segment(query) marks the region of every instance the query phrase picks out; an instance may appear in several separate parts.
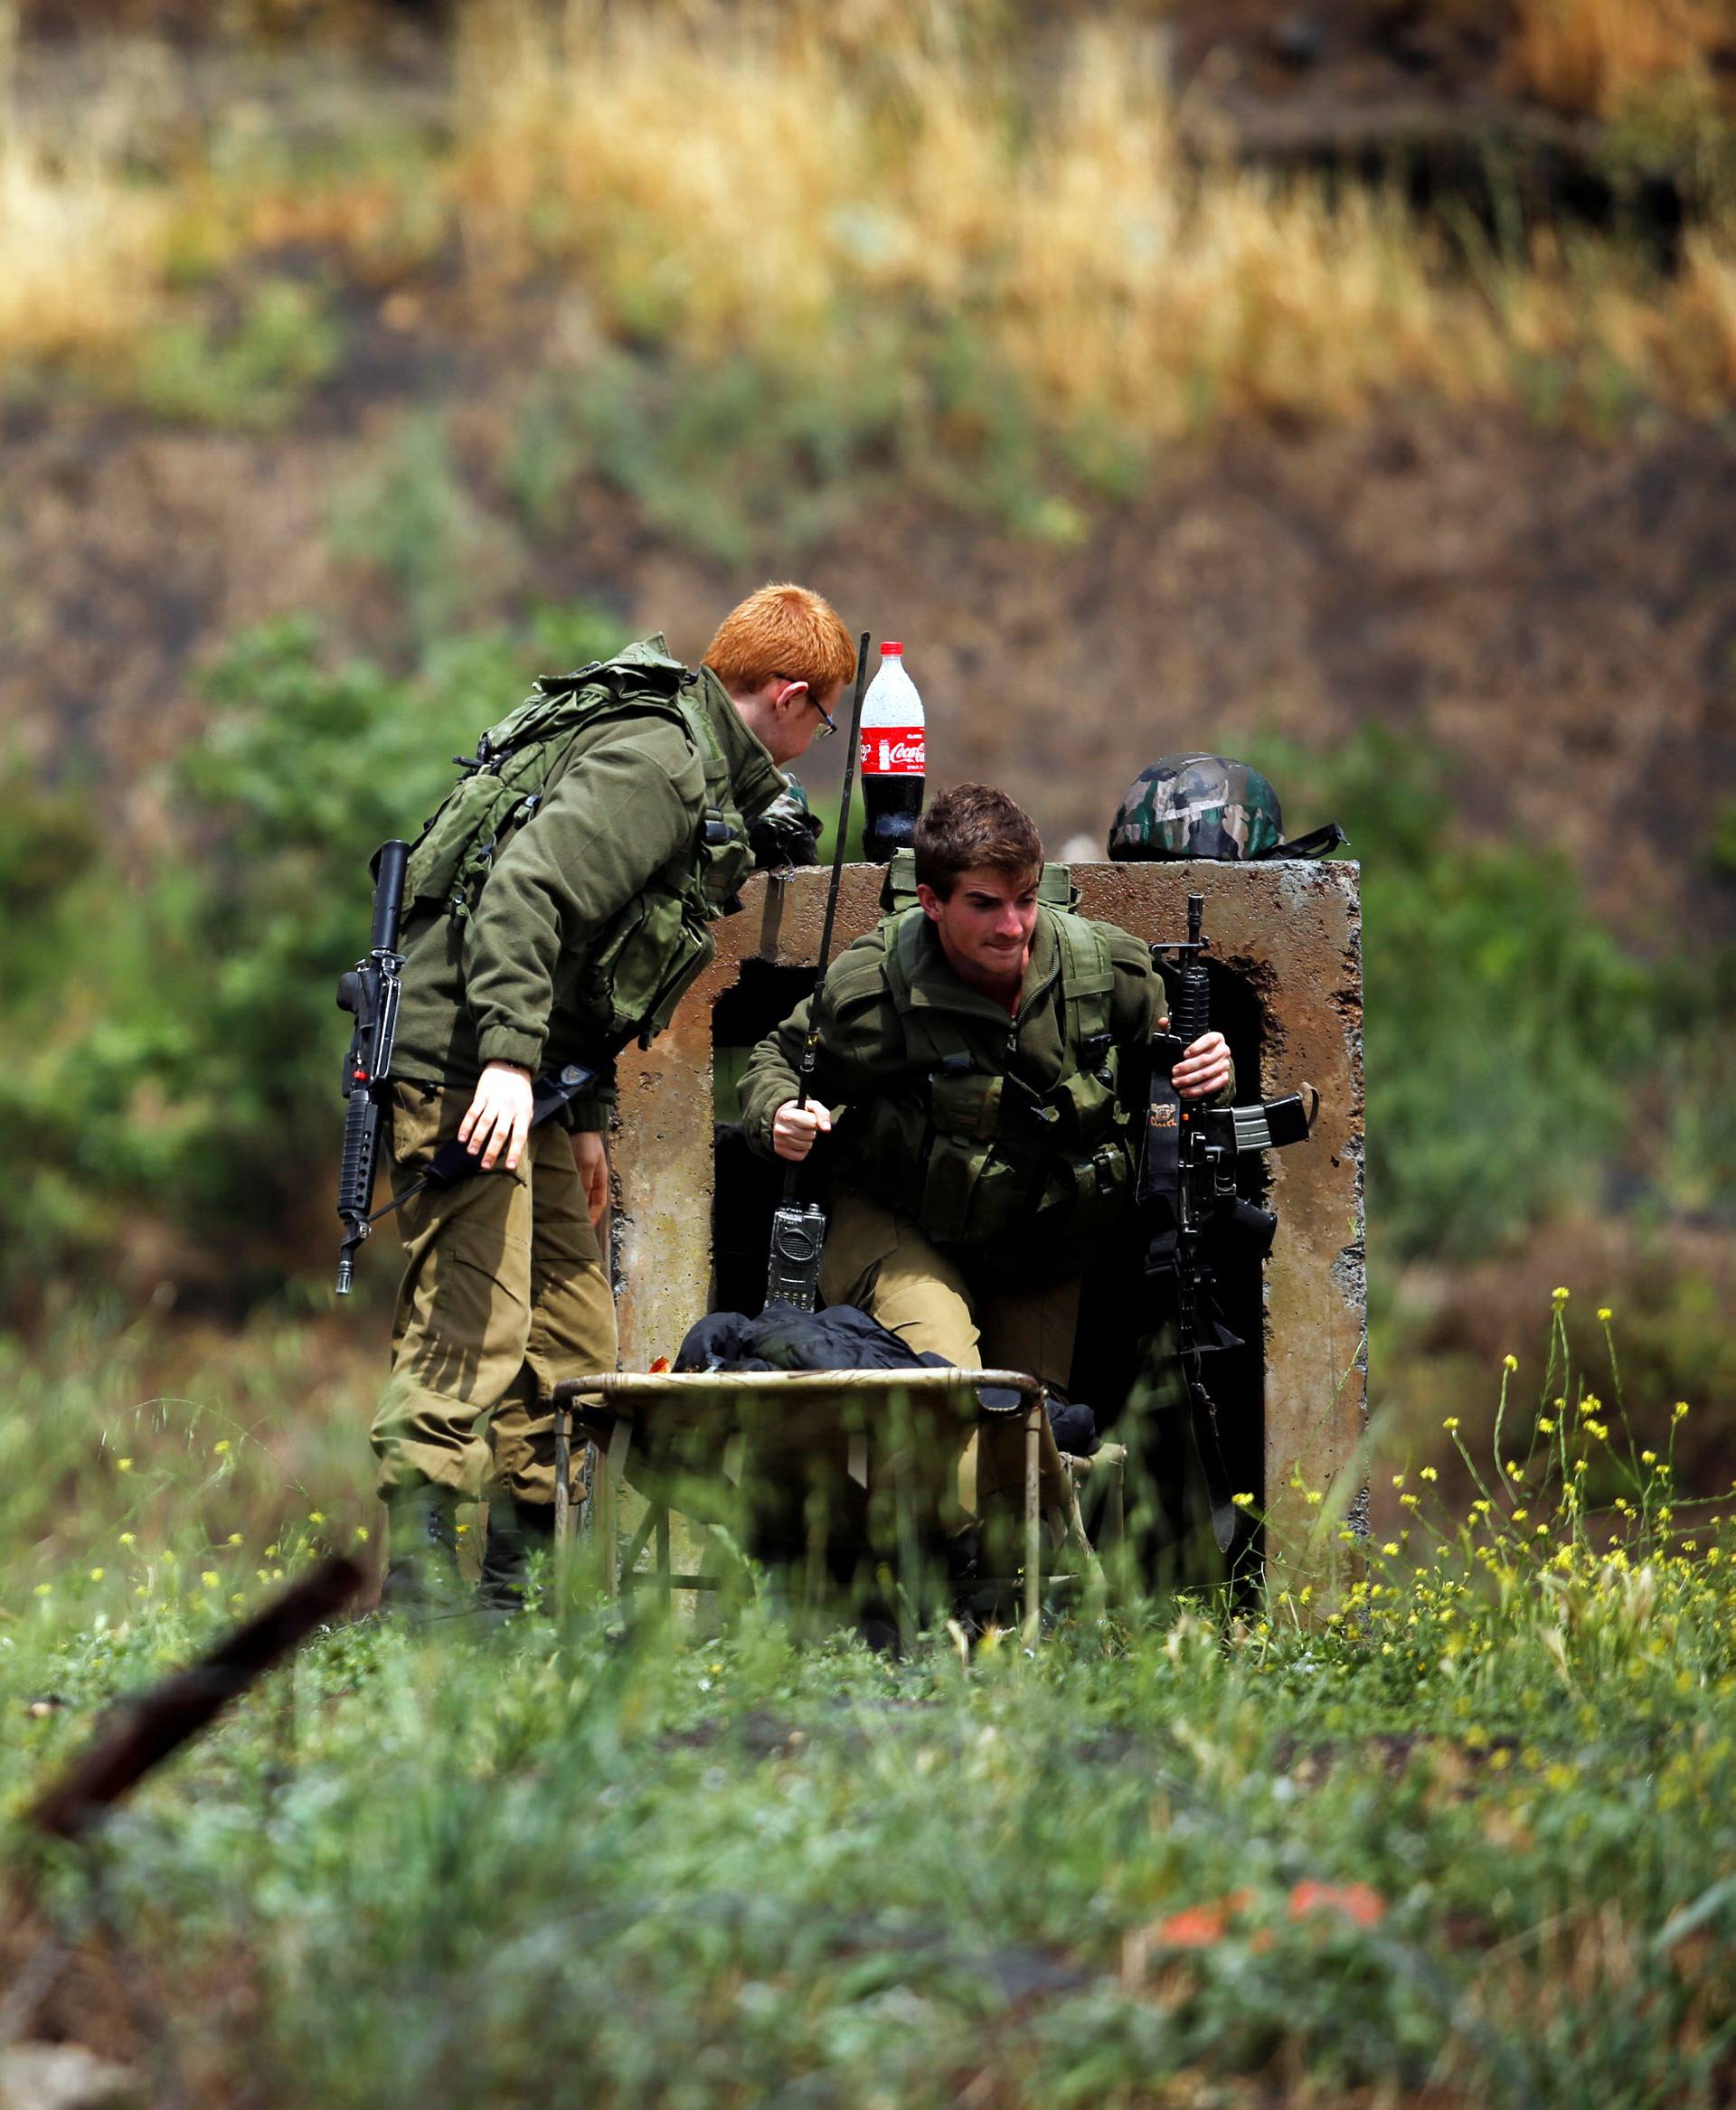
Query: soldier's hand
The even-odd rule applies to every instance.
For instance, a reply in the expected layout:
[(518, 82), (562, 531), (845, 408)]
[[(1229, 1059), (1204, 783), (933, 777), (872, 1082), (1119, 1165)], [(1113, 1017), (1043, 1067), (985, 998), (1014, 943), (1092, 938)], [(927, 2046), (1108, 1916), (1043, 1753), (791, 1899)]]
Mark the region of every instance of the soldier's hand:
[(830, 1112), (825, 1106), (811, 1102), (803, 1107), (793, 1099), (782, 1103), (774, 1116), (771, 1133), (774, 1151), (780, 1158), (797, 1163), (807, 1157), (818, 1135), (829, 1133), (833, 1126)]
[(1214, 1031), (1204, 1034), (1190, 1045), (1172, 1073), (1174, 1084), (1184, 1097), (1196, 1098), (1217, 1096), (1228, 1086), (1232, 1070), (1230, 1050), (1222, 1034)]
[(599, 1220), (609, 1195), (609, 1172), (604, 1136), (598, 1131), (576, 1131), (571, 1135), (574, 1162), (584, 1187), (590, 1219), (594, 1226)]
[(491, 1172), (505, 1150), (506, 1171), (516, 1170), (529, 1130), (533, 1101), (531, 1071), (520, 1066), (495, 1060), (485, 1067), (458, 1133), (458, 1140), (475, 1156), (480, 1156), (480, 1170)]

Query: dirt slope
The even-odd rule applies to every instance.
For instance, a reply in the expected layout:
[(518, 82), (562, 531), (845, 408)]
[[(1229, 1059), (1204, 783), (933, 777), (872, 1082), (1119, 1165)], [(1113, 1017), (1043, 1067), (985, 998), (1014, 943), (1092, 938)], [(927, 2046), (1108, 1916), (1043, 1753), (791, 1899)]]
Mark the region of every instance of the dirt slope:
[[(1326, 745), (1370, 718), (1448, 748), (1458, 759), (1467, 825), (1562, 841), (1585, 870), (1599, 905), (1638, 936), (1685, 912), (1732, 920), (1730, 891), (1703, 886), (1703, 853), (1715, 817), (1736, 788), (1736, 583), (1728, 555), (1736, 511), (1736, 454), (1719, 434), (1664, 420), (1609, 447), (1499, 416), (1413, 407), (1348, 431), (1239, 433), (1174, 456), (1135, 505), (1100, 511), (1077, 547), (1055, 549), (911, 508), (863, 522), (789, 567), (830, 591), (853, 620), (904, 638), (929, 702), (937, 776), (991, 775), (1030, 801), (1052, 839), (1100, 831), (1120, 788), (1151, 755), (1193, 744), (1231, 747), (1262, 727)], [(361, 450), (410, 410), (460, 404), (458, 457), (486, 460), (513, 383), (475, 346), (375, 344), (356, 366), (368, 388), (300, 432), (262, 438), (166, 430), (81, 406), (14, 412), (0, 429), (1, 713), (50, 768), (92, 768), (118, 824), (147, 848), (160, 825), (150, 773), (201, 721), (191, 674), (239, 626), (284, 610), (323, 609), (339, 637), (390, 650), (395, 607), (376, 579), (332, 555), (328, 517)], [(581, 493), (570, 532), (531, 551), (511, 595), (588, 596), (697, 655), (721, 607), (760, 576), (707, 564), (639, 530), (616, 494)]]

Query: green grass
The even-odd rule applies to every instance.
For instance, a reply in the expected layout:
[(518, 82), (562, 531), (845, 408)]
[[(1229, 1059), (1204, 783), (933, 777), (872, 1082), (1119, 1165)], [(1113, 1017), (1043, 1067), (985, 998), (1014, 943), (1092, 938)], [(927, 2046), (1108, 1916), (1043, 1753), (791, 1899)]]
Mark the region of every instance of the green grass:
[[(893, 1662), (842, 1637), (806, 1648), (752, 1610), (726, 1636), (533, 1617), (467, 1646), (371, 1623), (330, 1631), (146, 1786), (108, 1828), (96, 1867), (40, 1853), (10, 1821), (14, 1871), (87, 1967), (118, 1954), (132, 1990), (104, 2048), (175, 2066), (193, 2100), (318, 2105), (538, 2101), (558, 2085), (599, 2104), (1082, 2105), (1393, 2102), (1713, 2104), (1736, 2082), (1736, 2028), (1724, 1994), (1736, 1950), (1736, 1534), (1674, 1493), (1670, 1417), (1568, 1371), (1560, 1305), (1533, 1400), (1505, 1386), (1494, 1447), (1466, 1447), (1488, 1505), (1455, 1519), (1413, 1472), (1397, 1492), (1396, 1525), (1333, 1613), (1297, 1593), (1237, 1616), (1208, 1602), (1123, 1606), (1026, 1646), (1003, 1633), (968, 1652), (944, 1633)], [(347, 1393), (306, 1389), (326, 1348), (287, 1332), (181, 1375), (193, 1407), (114, 1438), (114, 1407), (143, 1376), (143, 1351), (93, 1335), (6, 1378), (35, 1399), (55, 1545), (12, 1561), (0, 1630), (1, 1796), (9, 1817), (87, 1735), (100, 1702), (187, 1657), (326, 1539), (351, 1545), (360, 1430)], [(17, 1470), (5, 1475), (6, 1522), (38, 1498)], [(274, 1381), (285, 1408), (239, 1438)]]

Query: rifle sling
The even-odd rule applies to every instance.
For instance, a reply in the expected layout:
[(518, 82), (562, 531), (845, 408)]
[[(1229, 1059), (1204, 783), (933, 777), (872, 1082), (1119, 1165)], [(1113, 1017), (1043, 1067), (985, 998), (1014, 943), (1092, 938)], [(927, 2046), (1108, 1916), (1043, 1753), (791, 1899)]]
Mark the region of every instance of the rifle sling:
[[(465, 1145), (453, 1137), (439, 1147), (423, 1175), (392, 1201), (363, 1220), (370, 1225), (390, 1214), (429, 1188), (449, 1188), (470, 1177), (482, 1176), (484, 1169)], [(571, 1063), (533, 1081), (531, 1130), (534, 1130), (595, 1080), (597, 1069)]]

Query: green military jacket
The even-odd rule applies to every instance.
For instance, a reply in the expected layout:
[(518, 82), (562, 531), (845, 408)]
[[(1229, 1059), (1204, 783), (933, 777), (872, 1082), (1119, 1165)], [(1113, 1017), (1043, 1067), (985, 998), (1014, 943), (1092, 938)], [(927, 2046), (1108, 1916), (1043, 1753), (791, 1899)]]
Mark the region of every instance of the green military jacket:
[[(1144, 1049), (1168, 1009), (1165, 986), (1145, 944), (1115, 927), (1042, 907), (1016, 1016), (963, 982), (947, 961), (933, 926), (919, 907), (888, 918), (834, 962), (818, 999), (820, 1034), (811, 1096), (844, 1109), (836, 1127), (836, 1181), (913, 1216), (932, 1240), (1042, 1271), (1052, 1261), (1073, 1267), (1092, 1241), (1127, 1222), (1145, 1084)], [(753, 1050), (739, 1091), (750, 1145), (769, 1156), (775, 1112), (797, 1092), (797, 1072), (815, 1003), (808, 999)]]
[[(707, 803), (704, 760), (678, 717), (651, 712), (609, 716), (579, 729), (551, 773), (534, 816), (514, 833), (493, 864), (472, 912), (461, 918), (421, 903), (404, 931), (403, 990), (392, 1074), (400, 1079), (467, 1086), (489, 1061), (504, 1060), (538, 1070), (550, 1062), (597, 1060), (595, 1008), (588, 1000), (588, 970), (633, 922), (632, 907), (656, 889), (688, 884), (699, 861)], [(736, 821), (753, 820), (787, 786), (710, 668), (703, 668), (686, 696), (706, 714), (726, 765)], [(607, 1066), (598, 1089), (571, 1101), (568, 1122), (579, 1129), (602, 1126), (614, 1092)], [(661, 636), (646, 649), (663, 652)]]

